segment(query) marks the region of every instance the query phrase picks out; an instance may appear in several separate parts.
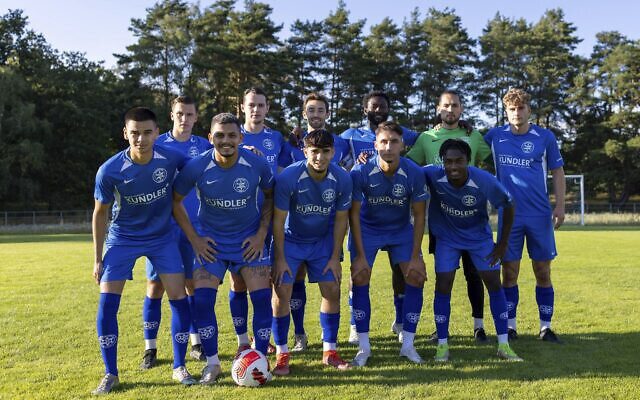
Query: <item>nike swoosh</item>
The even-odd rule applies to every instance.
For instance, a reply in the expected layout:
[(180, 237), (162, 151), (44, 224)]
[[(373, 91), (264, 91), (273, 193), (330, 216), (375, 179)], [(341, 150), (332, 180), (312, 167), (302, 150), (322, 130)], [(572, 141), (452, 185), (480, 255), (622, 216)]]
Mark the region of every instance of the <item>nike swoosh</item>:
[(499, 139), (499, 143), (501, 143), (509, 140), (507, 139)]
[(299, 194), (304, 193), (308, 191), (309, 191), (308, 187), (307, 189), (299, 190), (298, 191)]
[(380, 183), (376, 184), (370, 184), (369, 186), (372, 188), (374, 188), (380, 185)]
[(437, 189), (436, 192), (437, 193), (441, 195), (447, 194), (446, 193), (438, 191)]
[(436, 142), (440, 140), (441, 139), (432, 139), (432, 142)]
[(220, 180), (218, 180), (217, 178), (217, 180), (213, 180), (211, 181), (207, 180), (206, 183), (208, 184), (212, 184)]
[(133, 181), (135, 179), (130, 179), (128, 180), (124, 180), (123, 183), (126, 184), (127, 184)]

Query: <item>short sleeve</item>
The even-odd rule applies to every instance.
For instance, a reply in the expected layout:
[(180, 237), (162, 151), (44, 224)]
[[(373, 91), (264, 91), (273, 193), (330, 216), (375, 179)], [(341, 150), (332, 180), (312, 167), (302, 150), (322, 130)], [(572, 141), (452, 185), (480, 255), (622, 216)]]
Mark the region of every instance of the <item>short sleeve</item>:
[(281, 210), (285, 211), (289, 211), (290, 207), (290, 203), (293, 192), (290, 176), (290, 171), (285, 170), (275, 178), (275, 207)]
[(410, 159), (420, 166), (426, 164), (424, 147), (425, 134), (423, 133), (417, 138), (415, 143), (413, 147), (409, 151), (405, 156)]
[(546, 149), (547, 155), (547, 165), (550, 170), (556, 169), (562, 167), (564, 164), (562, 156), (559, 149), (559, 146), (553, 134), (549, 133), (547, 137)]
[(99, 169), (96, 175), (96, 179), (94, 191), (94, 198), (98, 201), (103, 204), (109, 204), (113, 202), (114, 198), (115, 186), (111, 178), (106, 174), (106, 169), (103, 164)]
[(336, 201), (336, 211), (342, 211), (347, 210), (351, 208), (353, 185), (352, 181), (346, 172), (340, 175), (340, 186), (338, 195)]
[(269, 165), (265, 160), (261, 159), (261, 161), (260, 168), (260, 181), (259, 185), (262, 190), (268, 190), (273, 188), (275, 184), (273, 174), (271, 169)]
[(420, 168), (416, 166), (416, 167), (411, 169), (414, 171), (412, 179), (412, 190), (411, 201), (415, 202), (425, 201), (430, 197), (426, 186), (426, 182), (424, 174)]
[(477, 144), (476, 155), (477, 161), (483, 161), (492, 155), (491, 149), (487, 143), (483, 139), (482, 135), (479, 132), (475, 131), (471, 134), (477, 138)]
[(362, 202), (364, 198), (363, 191), (363, 187), (365, 184), (362, 174), (362, 164), (357, 165), (350, 171), (350, 175), (352, 183), (352, 199), (356, 201)]
[(483, 175), (487, 183), (488, 191), (486, 194), (489, 201), (494, 208), (504, 208), (509, 207), (513, 205), (513, 201), (511, 196), (505, 187), (494, 177), (488, 173)]
[(202, 171), (199, 171), (199, 168), (201, 157), (197, 157), (188, 161), (186, 165), (180, 171), (175, 179), (173, 187), (174, 191), (183, 196), (187, 196), (194, 186), (196, 182)]

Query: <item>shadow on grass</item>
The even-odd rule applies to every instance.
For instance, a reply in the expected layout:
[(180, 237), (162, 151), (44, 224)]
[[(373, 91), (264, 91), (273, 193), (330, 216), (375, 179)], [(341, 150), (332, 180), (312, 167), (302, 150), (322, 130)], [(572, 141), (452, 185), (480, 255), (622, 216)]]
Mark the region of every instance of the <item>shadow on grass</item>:
[(85, 234), (80, 233), (76, 234), (0, 234), (0, 244), (7, 243), (31, 243), (44, 242), (48, 243), (55, 242), (90, 242), (92, 238), (91, 234)]
[[(342, 372), (331, 370), (320, 364), (321, 346), (314, 344), (303, 354), (292, 354), (291, 363), (292, 375), (274, 380), (273, 385), (282, 387), (319, 386), (335, 386), (365, 384), (392, 386), (455, 380), (499, 380), (534, 381), (557, 378), (620, 377), (640, 377), (640, 371), (637, 367), (637, 353), (634, 349), (640, 348), (640, 333), (624, 333), (620, 334), (598, 332), (594, 333), (570, 334), (561, 335), (564, 345), (542, 342), (533, 335), (521, 335), (519, 339), (512, 343), (512, 347), (525, 361), (521, 363), (506, 362), (497, 358), (495, 336), (491, 337), (492, 342), (487, 345), (476, 344), (472, 338), (451, 338), (450, 343), (451, 361), (443, 364), (435, 364), (432, 359), (436, 347), (425, 338), (416, 341), (416, 347), (427, 363), (415, 366), (399, 356), (400, 345), (394, 337), (372, 339), (372, 355), (366, 367)], [(356, 347), (345, 344), (340, 348), (341, 357), (349, 361), (356, 353)]]

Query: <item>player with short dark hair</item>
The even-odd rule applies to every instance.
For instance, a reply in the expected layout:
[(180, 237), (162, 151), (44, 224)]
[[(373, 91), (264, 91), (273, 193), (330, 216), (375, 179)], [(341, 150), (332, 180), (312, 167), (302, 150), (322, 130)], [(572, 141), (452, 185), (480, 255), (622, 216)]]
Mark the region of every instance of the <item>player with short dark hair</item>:
[[(97, 334), (106, 371), (105, 375), (93, 394), (107, 394), (119, 383), (117, 361), (118, 324), (117, 317), (121, 296), (126, 280), (132, 278), (132, 271), (137, 257), (146, 256), (153, 262), (168, 295), (172, 312), (171, 330), (174, 354), (173, 379), (187, 385), (196, 383), (185, 367), (184, 357), (186, 353), (191, 319), (189, 304), (186, 297), (184, 270), (171, 223), (171, 188), (176, 171), (183, 166), (186, 160), (180, 153), (159, 146), (154, 143), (159, 134), (155, 114), (147, 108), (137, 107), (127, 111), (124, 118), (125, 124), (123, 131), (124, 138), (129, 142), (129, 147), (113, 156), (102, 165), (97, 172), (94, 195), (95, 201), (92, 223), (95, 259), (93, 275), (100, 288), (100, 297), (97, 316)], [(107, 232), (107, 214), (113, 203), (112, 220)]]
[(334, 136), (324, 130), (316, 130), (306, 135), (304, 139), (306, 160), (293, 163), (277, 176), (273, 227), (275, 255), (273, 277), (274, 290), (273, 303), (273, 330), (278, 360), (272, 374), (285, 375), (290, 374), (287, 338), (290, 321), (290, 301), (293, 281), (300, 265), (305, 262), (310, 282), (318, 282), (322, 298), (320, 313), (323, 347), (323, 364), (342, 370), (350, 367), (338, 354), (336, 349), (340, 315), (340, 283), (342, 273), (340, 259), (348, 218), (348, 210), (351, 205), (352, 185), (348, 173), (331, 161), (334, 155)]
[[(509, 309), (509, 334), (511, 339), (517, 339), (516, 320), (516, 311), (519, 299), (519, 294), (517, 282), (525, 239), (536, 279), (536, 300), (538, 305), (540, 324), (539, 338), (544, 341), (559, 343), (560, 341), (551, 329), (551, 322), (554, 306), (554, 291), (551, 279), (551, 262), (557, 255), (554, 236), (554, 228), (558, 229), (563, 224), (565, 213), (565, 181), (562, 158), (555, 136), (551, 131), (530, 123), (529, 118), (531, 114), (530, 95), (521, 89), (511, 88), (504, 97), (503, 102), (509, 124), (491, 129), (485, 136), (485, 140), (492, 148), (497, 178), (509, 191), (517, 203), (514, 225), (509, 238), (509, 248), (503, 260), (503, 283)], [(552, 178), (556, 203), (554, 210), (550, 206), (547, 190), (547, 175), (550, 171)], [(499, 215), (499, 224), (504, 220)]]
[[(406, 293), (402, 312), (404, 324), (400, 354), (415, 363), (423, 363), (422, 359), (415, 349), (413, 342), (422, 307), (424, 282), (427, 276), (421, 250), (425, 217), (425, 203), (428, 197), (423, 173), (416, 164), (400, 155), (404, 147), (402, 139), (403, 129), (393, 122), (382, 122), (376, 129), (375, 155), (365, 164), (358, 164), (350, 171), (353, 182), (353, 201), (350, 213), (350, 226), (349, 249), (351, 254), (352, 312), (358, 334), (359, 350), (352, 362), (353, 366), (365, 366), (371, 353), (368, 335), (371, 310), (369, 287), (371, 272), (377, 251), (385, 248), (389, 253), (393, 263), (398, 263), (406, 281)], [(415, 227), (410, 223), (413, 212)]]
[[(462, 253), (466, 251), (477, 269), (489, 293), (491, 310), (494, 320), (498, 341), (498, 357), (512, 361), (523, 361), (509, 346), (507, 330), (507, 308), (505, 296), (500, 281), (500, 261), (506, 251), (508, 238), (514, 213), (512, 199), (506, 189), (489, 173), (468, 165), (472, 152), (470, 146), (462, 139), (447, 139), (440, 148), (439, 153), (444, 166), (424, 166), (424, 174), (432, 196), (429, 207), (429, 221), (430, 231), (436, 239), (434, 256), (435, 260), (436, 282), (433, 306), (438, 340), (435, 358), (436, 363), (449, 361), (449, 349), (448, 345), (451, 292), (455, 276)], [(502, 211), (504, 218), (498, 243), (494, 244), (487, 211), (487, 202)]]

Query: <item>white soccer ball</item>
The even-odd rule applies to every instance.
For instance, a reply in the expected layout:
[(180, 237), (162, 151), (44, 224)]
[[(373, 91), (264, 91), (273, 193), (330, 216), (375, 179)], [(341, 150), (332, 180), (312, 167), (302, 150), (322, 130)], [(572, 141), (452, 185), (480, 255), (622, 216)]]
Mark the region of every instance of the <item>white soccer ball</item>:
[(239, 386), (252, 387), (259, 387), (271, 380), (272, 376), (270, 372), (267, 358), (260, 351), (253, 349), (248, 349), (241, 352), (234, 360), (232, 365), (231, 374), (233, 379)]

